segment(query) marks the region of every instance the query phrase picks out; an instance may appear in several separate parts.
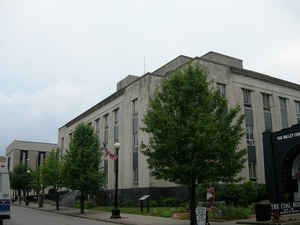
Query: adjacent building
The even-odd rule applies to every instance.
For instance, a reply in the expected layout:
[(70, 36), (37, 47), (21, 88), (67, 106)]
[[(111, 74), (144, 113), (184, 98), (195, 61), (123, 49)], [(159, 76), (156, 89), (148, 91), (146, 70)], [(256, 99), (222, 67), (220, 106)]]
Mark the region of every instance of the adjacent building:
[[(201, 66), (209, 72), (208, 78), (213, 81), (213, 84), (228, 101), (230, 106), (240, 105), (246, 116), (244, 125), (246, 133), (240, 147), (248, 149), (248, 158), (245, 168), (241, 171), (240, 176), (261, 183), (265, 183), (262, 135), (265, 130), (274, 131), (288, 127), (300, 121), (300, 85), (243, 68), (243, 60), (214, 52), (210, 52), (200, 57), (190, 57), (181, 55), (151, 73), (147, 73), (142, 76), (136, 76), (130, 75), (118, 82), (116, 91), (105, 99), (71, 120), (59, 128), (58, 145), (62, 153), (69, 147), (75, 127), (80, 123), (86, 123), (92, 125), (100, 142), (105, 144), (111, 152), (115, 142), (120, 142), (119, 179), (119, 186), (123, 195), (136, 196), (144, 192), (159, 193), (165, 192), (180, 191), (180, 187), (172, 183), (162, 180), (158, 180), (151, 176), (147, 163), (146, 157), (140, 152), (140, 146), (142, 142), (148, 144), (149, 135), (140, 130), (143, 125), (143, 117), (147, 110), (149, 99), (155, 92), (161, 81), (178, 69), (182, 69), (189, 65)], [(105, 156), (102, 163), (106, 176), (105, 187), (108, 192), (114, 189), (114, 162)]]
[(56, 149), (57, 148), (57, 144), (47, 143), (26, 141), (14, 140), (6, 149), (7, 162), (7, 166), (9, 171), (12, 171), (14, 167), (20, 164), (23, 164), (28, 166), (28, 168), (34, 169), (40, 166), (42, 162), (46, 161), (47, 153), (49, 152)]

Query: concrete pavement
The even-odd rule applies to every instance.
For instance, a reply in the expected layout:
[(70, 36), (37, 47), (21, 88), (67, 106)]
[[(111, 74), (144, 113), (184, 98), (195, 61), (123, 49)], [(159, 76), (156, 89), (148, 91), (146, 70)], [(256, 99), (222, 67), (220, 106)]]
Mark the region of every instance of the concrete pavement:
[(11, 219), (7, 220), (4, 221), (4, 225), (114, 225), (116, 224), (106, 222), (102, 222), (83, 218), (68, 216), (67, 216), (60, 214), (55, 214), (50, 212), (37, 210), (29, 208), (22, 207), (16, 206), (12, 206), (11, 213)]
[[(44, 204), (44, 208), (39, 208), (37, 204), (31, 204), (28, 206), (23, 205), (22, 203), (21, 207), (27, 207), (33, 209), (50, 212), (65, 215), (76, 217), (84, 218), (93, 220), (106, 222), (119, 224), (130, 225), (187, 225), (191, 224), (189, 220), (182, 220), (170, 218), (157, 217), (151, 216), (139, 215), (131, 214), (127, 214), (121, 213), (121, 219), (110, 219), (111, 213), (102, 211), (85, 209), (85, 214), (81, 215), (79, 209), (66, 207), (60, 207), (60, 211), (56, 211), (55, 206), (50, 204)], [(211, 225), (234, 225), (238, 221), (227, 221), (225, 222), (210, 222)], [(238, 220), (248, 222), (255, 221), (255, 218), (244, 220)], [(16, 206), (20, 206), (17, 203)]]

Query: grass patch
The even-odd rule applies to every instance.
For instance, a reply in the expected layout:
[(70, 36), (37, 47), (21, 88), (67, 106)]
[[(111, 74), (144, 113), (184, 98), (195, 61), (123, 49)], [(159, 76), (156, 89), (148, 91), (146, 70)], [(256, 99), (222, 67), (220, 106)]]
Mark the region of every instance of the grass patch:
[[(208, 216), (210, 221), (219, 220), (228, 220), (245, 219), (250, 217), (250, 215), (254, 213), (254, 209), (251, 206), (247, 208), (233, 206), (229, 205), (230, 206), (221, 206), (213, 210), (209, 210)], [(187, 213), (189, 212), (186, 207), (150, 207), (150, 212), (148, 213), (146, 207), (142, 213), (139, 207), (120, 207), (120, 212), (126, 214), (135, 214), (140, 215), (151, 216), (166, 217), (166, 218), (171, 217), (176, 213)], [(100, 206), (96, 207), (91, 203), (85, 205), (85, 208), (88, 209), (110, 212), (112, 211), (113, 207), (104, 207)], [(79, 204), (77, 204), (73, 207), (79, 208)], [(188, 219), (189, 215), (185, 217), (180, 219)]]
[(209, 213), (208, 215), (210, 220), (219, 219), (230, 220), (241, 219), (245, 219), (249, 218), (252, 213), (253, 215), (253, 209), (250, 207), (246, 208), (242, 207), (238, 207), (229, 205), (230, 206), (223, 206), (219, 207), (216, 209), (209, 211)]
[[(121, 213), (132, 214), (147, 215), (151, 216), (168, 217), (172, 217), (174, 213), (184, 212), (183, 207), (160, 207), (150, 208), (150, 212), (148, 214), (147, 209), (144, 208), (143, 214), (140, 210), (141, 209), (136, 207), (134, 208), (122, 208), (121, 206), (120, 211)], [(107, 212), (111, 212), (112, 208), (113, 207), (96, 207), (92, 209), (95, 210), (103, 211)]]

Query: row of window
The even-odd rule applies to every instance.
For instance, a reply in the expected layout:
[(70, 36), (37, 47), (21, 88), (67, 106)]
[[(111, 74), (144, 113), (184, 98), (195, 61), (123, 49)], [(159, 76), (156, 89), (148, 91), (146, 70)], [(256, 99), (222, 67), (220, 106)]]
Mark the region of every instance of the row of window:
[[(249, 175), (250, 179), (256, 179), (256, 150), (254, 136), (254, 126), (253, 111), (251, 95), (252, 91), (248, 89), (242, 89), (243, 95), (244, 110), (245, 114), (246, 135), (248, 151)], [(262, 93), (262, 98), (264, 115), (265, 131), (272, 131), (272, 125), (271, 102), (271, 95), (266, 93)], [(288, 99), (283, 97), (279, 97), (280, 110), (281, 116), (281, 122), (282, 128), (288, 128), (288, 118), (287, 101)], [(222, 97), (226, 98), (226, 88), (225, 84), (217, 83), (216, 87)], [(300, 123), (300, 102), (295, 101), (296, 113), (297, 123)]]
[[(21, 164), (25, 164), (26, 166), (28, 165), (29, 157), (29, 151), (27, 150), (21, 150), (20, 152), (20, 156), (19, 163)], [(43, 163), (41, 162), (45, 162), (46, 158), (46, 152), (38, 152), (38, 155), (36, 159), (35, 158), (36, 162), (36, 168), (37, 168)], [(10, 162), (9, 163), (10, 165)]]
[[(253, 131), (254, 124), (253, 121), (253, 114), (251, 96), (251, 90), (246, 89), (242, 89), (243, 91), (244, 108), (245, 112), (246, 133), (248, 149), (249, 175), (250, 179), (256, 179), (256, 152)], [(264, 114), (265, 130), (268, 131), (272, 131), (272, 124), (271, 105), (270, 101), (271, 95), (266, 93), (262, 93), (262, 98)], [(288, 99), (283, 97), (279, 97), (279, 101), (281, 117), (281, 122), (282, 128), (288, 128), (288, 118), (287, 101)], [(296, 111), (297, 123), (300, 123), (300, 102), (295, 101)]]
[[(133, 180), (133, 184), (138, 184), (138, 132), (139, 128), (138, 123), (139, 118), (138, 115), (137, 103), (137, 99), (132, 100), (132, 158)], [(113, 111), (114, 118), (113, 127), (113, 139), (114, 143), (119, 142), (119, 108), (118, 108)], [(105, 114), (103, 117), (104, 123), (103, 138), (103, 142), (104, 146), (107, 146), (109, 142), (109, 121), (108, 123), (109, 114)], [(99, 138), (100, 136), (100, 118), (97, 118), (94, 122), (94, 127), (95, 133)], [(109, 184), (108, 183), (108, 159), (106, 158), (105, 157), (104, 162), (105, 185)], [(61, 142), (61, 146), (63, 150), (64, 142), (64, 138), (62, 136)], [(69, 136), (70, 144), (72, 140), (72, 133), (70, 133)], [(92, 126), (92, 124), (90, 121), (89, 125)], [(115, 163), (114, 165), (114, 171), (115, 169)]]

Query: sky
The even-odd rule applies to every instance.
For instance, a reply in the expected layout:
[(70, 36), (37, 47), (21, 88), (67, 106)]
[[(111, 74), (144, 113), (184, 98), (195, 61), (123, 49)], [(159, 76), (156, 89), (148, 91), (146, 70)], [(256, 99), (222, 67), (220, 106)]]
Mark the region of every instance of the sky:
[(147, 72), (151, 72), (181, 54), (193, 57), (203, 55), (210, 51), (215, 51), (238, 58), (243, 59), (244, 68), (267, 74), (296, 83), (300, 84), (300, 0), (253, 0), (249, 1), (233, 0), (222, 1), (218, 0), (203, 1), (195, 0), (112, 0), (108, 1), (96, 0), (0, 0), (0, 149), (0, 155), (4, 155), (6, 147), (14, 140), (35, 141), (57, 143), (58, 128), (114, 92), (118, 81), (130, 74), (139, 76)]

